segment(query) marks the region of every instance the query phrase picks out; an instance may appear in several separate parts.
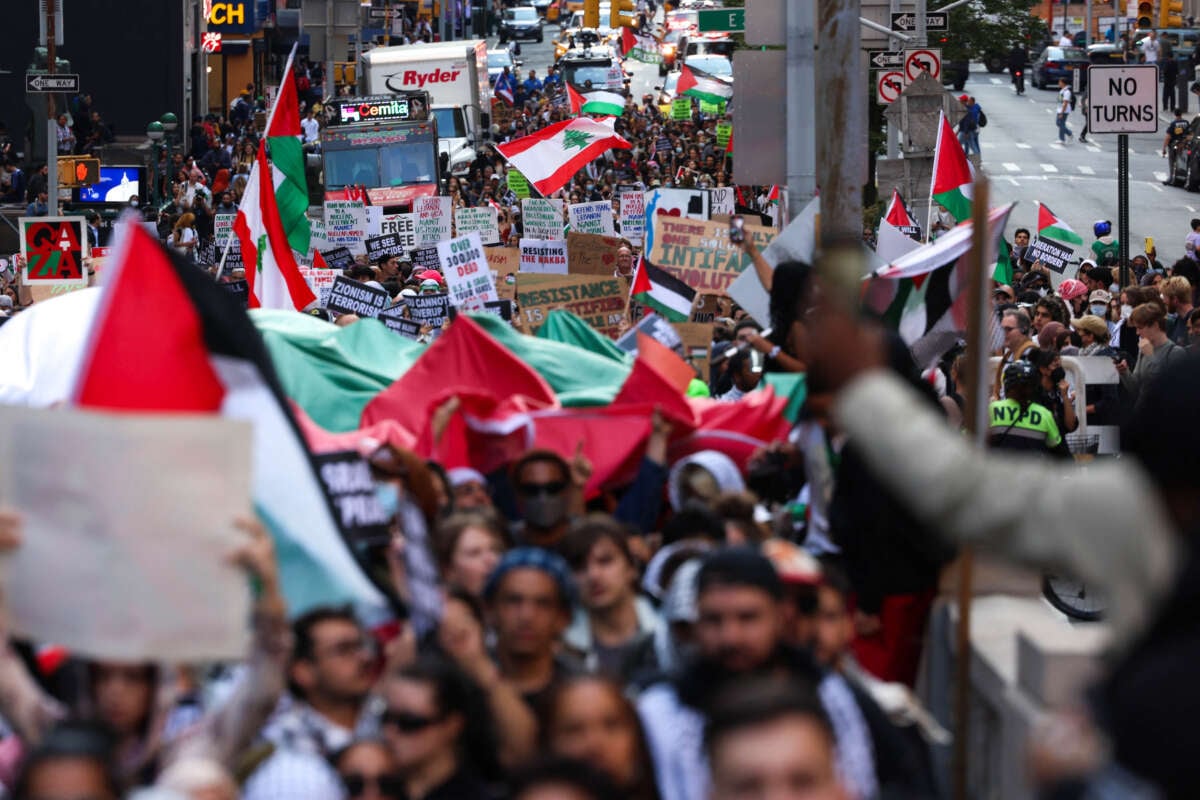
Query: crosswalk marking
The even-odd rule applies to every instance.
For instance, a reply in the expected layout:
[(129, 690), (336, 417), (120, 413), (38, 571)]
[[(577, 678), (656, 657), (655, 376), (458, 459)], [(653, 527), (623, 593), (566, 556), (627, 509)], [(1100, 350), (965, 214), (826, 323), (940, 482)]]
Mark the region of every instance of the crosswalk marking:
[(1154, 189), (1160, 193), (1164, 191), (1163, 187), (1157, 183), (1150, 183), (1149, 185)]
[(1033, 145), (1021, 142), (1016, 143), (1016, 147), (1020, 149), (1031, 149)]
[(1018, 180), (1010, 176), (1006, 176), (1008, 181), (1014, 186), (1020, 186), (1020, 184)]
[(1058, 168), (1052, 164), (1042, 163), (1040, 166), (1043, 171), (1049, 173), (1054, 173), (1058, 172)]
[(992, 77), (991, 79), (990, 77), (990, 82), (994, 85), (1000, 85), (1004, 82), (1002, 80), (998, 78)]
[(1007, 171), (1014, 172), (1020, 172), (1021, 170), (1020, 166), (1015, 163), (1011, 162), (1004, 162), (1003, 166)]
[(1196, 213), (1196, 209), (1192, 206), (1188, 205), (1189, 206), (1185, 206), (1188, 210), (1188, 211), (1192, 213)]
[(1166, 181), (1167, 177), (1167, 173), (1163, 172), (1155, 172), (1154, 175), (1155, 179), (1162, 182)]
[(1085, 165), (1079, 165), (1078, 169), (1082, 174), (1089, 175), (1094, 175), (1095, 171), (1092, 167)]

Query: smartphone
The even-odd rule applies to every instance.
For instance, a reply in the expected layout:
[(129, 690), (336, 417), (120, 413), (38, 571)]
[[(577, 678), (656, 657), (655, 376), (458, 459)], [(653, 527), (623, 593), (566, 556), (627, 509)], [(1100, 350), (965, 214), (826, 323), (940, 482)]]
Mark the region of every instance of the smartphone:
[(1149, 253), (1154, 250), (1154, 238), (1151, 236), (1145, 236), (1144, 252)]
[(730, 242), (734, 244), (740, 244), (744, 242), (745, 235), (744, 232), (744, 218), (740, 215), (734, 215), (730, 217), (729, 238)]

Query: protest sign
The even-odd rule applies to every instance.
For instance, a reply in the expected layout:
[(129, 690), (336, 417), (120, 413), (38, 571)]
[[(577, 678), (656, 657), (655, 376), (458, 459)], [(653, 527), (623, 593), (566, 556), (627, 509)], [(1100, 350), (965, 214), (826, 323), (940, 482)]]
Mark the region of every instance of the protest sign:
[(518, 170), (510, 168), (507, 174), (507, 187), (519, 198), (529, 198), (531, 194), (530, 187), (527, 179)]
[(717, 294), (698, 294), (689, 321), (695, 323), (713, 323), (717, 317), (730, 317), (732, 313), (732, 301), (728, 297)]
[(563, 238), (563, 201), (559, 199), (527, 198), (522, 201), (523, 236), (531, 239), (556, 240)]
[(392, 309), (387, 309), (376, 318), (389, 329), (407, 339), (415, 340), (419, 338), (422, 325), (418, 321), (402, 317), (402, 309), (408, 307), (403, 304)]
[(415, 234), (418, 245), (425, 246), (434, 244), (451, 238), (451, 201), (449, 197), (435, 196), (423, 196), (414, 198)]
[(1064, 273), (1074, 252), (1072, 248), (1059, 242), (1040, 236), (1031, 241), (1030, 249), (1033, 255), (1026, 255), (1027, 260), (1040, 261), (1052, 271), (1060, 274)]
[(506, 321), (512, 321), (513, 313), (514, 300), (510, 298), (493, 301), (488, 301), (483, 304), (483, 311), (500, 317)]
[(722, 116), (725, 114), (726, 103), (722, 100), (712, 102), (705, 100), (700, 100), (700, 112), (707, 115)]
[(404, 300), (409, 310), (410, 317), (423, 325), (429, 325), (435, 327), (440, 327), (444, 324), (450, 308), (448, 294), (443, 292), (435, 294), (423, 294), (405, 297)]
[(583, 203), (572, 204), (568, 206), (569, 221), (572, 231), (604, 235), (615, 235), (615, 229), (611, 201), (592, 201)]
[(516, 291), (516, 278), (517, 274), (514, 270), (514, 272), (502, 274), (493, 274), (495, 284), (498, 296), (502, 300), (506, 300), (515, 301)]
[(390, 233), (367, 238), (365, 243), (368, 260), (373, 263), (385, 258), (406, 255), (407, 251), (403, 247), (399, 235)]
[(358, 281), (339, 276), (335, 279), (326, 308), (340, 314), (355, 314), (361, 317), (375, 317), (390, 304), (390, 298), (386, 290), (374, 288)]
[(460, 237), (473, 233), (477, 233), (483, 245), (499, 244), (498, 212), (496, 208), (491, 206), (481, 207), (462, 207), (454, 209), (455, 235)]
[(355, 265), (354, 256), (348, 248), (344, 247), (336, 247), (320, 253), (327, 267), (331, 269), (346, 269)]
[(625, 280), (612, 277), (592, 276), (531, 274), (523, 273), (517, 277), (517, 301), (523, 321), (533, 332), (542, 325), (551, 310), (561, 308), (578, 316), (600, 333), (611, 338), (617, 335), (624, 318), (628, 284)]
[(366, 231), (369, 236), (375, 236), (381, 234), (381, 225), (383, 213), (383, 207), (375, 205), (365, 206), (366, 216)]
[(437, 244), (438, 252), (451, 304), (456, 307), (466, 309), (480, 309), (483, 302), (499, 300), (490, 268), (484, 256), (483, 247), (477, 232)]
[(390, 516), (378, 501), (369, 465), (357, 451), (349, 450), (315, 454), (311, 456), (315, 469), (334, 507), (336, 517), (351, 549), (361, 562), (367, 562), (382, 555), (381, 551), (392, 543), (389, 531)]
[[(653, 243), (649, 258), (657, 266), (667, 271), (701, 293), (725, 294), (729, 286), (751, 262), (739, 246), (731, 243), (728, 237), (728, 225), (720, 222), (702, 221), (659, 215), (650, 220), (654, 230), (651, 237)], [(766, 247), (775, 235), (774, 229), (746, 224), (744, 229), (747, 236), (752, 236), (760, 250)]]
[(520, 251), (521, 255), (520, 272), (560, 274), (567, 274), (567, 253), (565, 240), (543, 240), (522, 238), (520, 242)]
[(735, 189), (731, 187), (710, 188), (710, 215), (722, 215), (729, 216), (736, 213), (736, 202)]
[(685, 360), (699, 371), (703, 381), (707, 383), (709, 379), (709, 358), (712, 341), (712, 325), (693, 322), (686, 323), (674, 323), (673, 327), (678, 334), (682, 342), (685, 355)]
[(300, 271), (306, 282), (318, 298), (318, 305), (324, 308), (327, 307), (336, 278), (341, 275), (341, 270), (307, 268)]
[(636, 325), (620, 336), (615, 342), (618, 347), (628, 353), (637, 353), (638, 349), (637, 337), (639, 333), (644, 333), (650, 336), (663, 345), (683, 356), (684, 355), (683, 342), (679, 334), (669, 322), (657, 314), (652, 312), (641, 318)]
[(84, 260), (88, 255), (88, 244), (84, 229), (85, 221), (83, 217), (43, 217), (22, 217), (18, 219), (21, 235), (21, 253), (24, 265), (21, 275), (21, 281), (25, 286), (65, 284), (87, 285), (87, 277)]
[(437, 244), (415, 248), (411, 254), (411, 259), (415, 273), (416, 272), (427, 270), (437, 270), (440, 265)]
[(233, 227), (236, 217), (236, 213), (219, 213), (214, 215), (213, 219), (214, 225), (214, 243), (219, 248), (223, 248), (233, 236)]
[(484, 253), (490, 268), (501, 277), (518, 271), (520, 267), (520, 250), (516, 247), (487, 247)]
[(710, 215), (709, 205), (710, 197), (708, 190), (700, 189), (656, 188), (645, 192), (644, 202), (647, 218), (660, 215), (666, 215), (707, 221)]
[(311, 232), (310, 241), (310, 246), (313, 251), (321, 251), (329, 248), (329, 244), (327, 240), (324, 220), (320, 218), (309, 218)]
[(380, 227), (380, 234), (396, 234), (400, 239), (401, 245), (406, 252), (417, 247), (415, 228), (415, 216), (410, 213), (385, 215), (381, 218)]
[(642, 244), (645, 230), (644, 194), (641, 190), (621, 192), (619, 196), (620, 208), (620, 235), (638, 247)]
[(690, 97), (677, 97), (672, 101), (670, 109), (670, 118), (677, 121), (688, 120), (692, 119), (692, 105)]
[(6, 613), (14, 636), (61, 645), (80, 658), (133, 662), (190, 662), (245, 658), (249, 641), (250, 588), (245, 571), (227, 558), (247, 537), (232, 525), (250, 506), (252, 426), (215, 415), (107, 414), (64, 409), (44, 410), (6, 406), (0, 409), (0, 504), (20, 508), (23, 524), (21, 547), (13, 548), (2, 561)]
[(616, 272), (617, 251), (622, 245), (622, 240), (616, 237), (572, 232), (567, 233), (567, 242), (568, 270), (569, 274), (611, 276)]
[(716, 123), (716, 142), (719, 148), (723, 150), (727, 147), (732, 134), (732, 123), (725, 121)]
[(364, 241), (367, 235), (367, 215), (363, 202), (352, 200), (330, 200), (324, 202), (325, 222), (325, 237), (329, 245), (345, 247), (355, 254), (365, 254)]
[(235, 298), (244, 309), (249, 307), (249, 293), (248, 282), (244, 279), (240, 279), (219, 284), (230, 294)]

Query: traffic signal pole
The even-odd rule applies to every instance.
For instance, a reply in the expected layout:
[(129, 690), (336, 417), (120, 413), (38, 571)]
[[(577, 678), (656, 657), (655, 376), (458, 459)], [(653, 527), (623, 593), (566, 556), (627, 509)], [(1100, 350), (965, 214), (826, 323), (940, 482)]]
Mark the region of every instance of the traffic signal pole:
[[(49, 216), (58, 216), (58, 182), (56, 110), (54, 94), (50, 93), (47, 97), (48, 118), (47, 123), (47, 164), (48, 168), (47, 185), (47, 212)], [(47, 38), (48, 74), (54, 76), (56, 68), (56, 42), (57, 32), (55, 26), (56, 8), (58, 0), (47, 0), (46, 5), (47, 18), (46, 23)]]

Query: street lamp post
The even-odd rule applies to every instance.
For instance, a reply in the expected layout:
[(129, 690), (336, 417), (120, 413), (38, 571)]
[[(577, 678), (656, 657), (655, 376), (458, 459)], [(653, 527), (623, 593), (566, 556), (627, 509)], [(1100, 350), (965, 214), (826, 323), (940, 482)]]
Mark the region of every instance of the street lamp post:
[(158, 121), (153, 121), (147, 125), (146, 133), (152, 144), (153, 150), (152, 156), (154, 181), (153, 201), (156, 209), (162, 204), (162, 182), (159, 168), (162, 152), (162, 146), (161, 142), (164, 136), (164, 125)]

